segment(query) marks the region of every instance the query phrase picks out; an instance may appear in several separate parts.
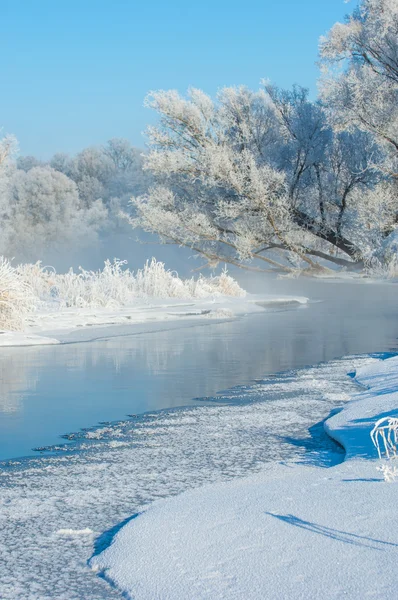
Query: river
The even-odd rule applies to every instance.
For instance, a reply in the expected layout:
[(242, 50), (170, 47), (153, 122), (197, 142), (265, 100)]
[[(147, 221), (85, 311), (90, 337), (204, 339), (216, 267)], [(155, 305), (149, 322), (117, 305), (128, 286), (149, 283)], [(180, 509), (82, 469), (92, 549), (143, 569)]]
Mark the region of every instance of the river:
[[(0, 399), (0, 460), (31, 455), (33, 450), (62, 442), (61, 436), (105, 422), (123, 419), (128, 415), (198, 404), (197, 398), (217, 398), (217, 392), (275, 373), (298, 368), (347, 355), (397, 350), (398, 316), (397, 286), (393, 284), (368, 284), (286, 280), (272, 283), (272, 293), (307, 295), (312, 302), (305, 307), (267, 310), (260, 314), (214, 324), (210, 321), (177, 323), (161, 331), (155, 326), (138, 334), (99, 340), (93, 342), (22, 348), (1, 348), (0, 353), (1, 394)], [(270, 282), (265, 282), (261, 291), (270, 292)]]

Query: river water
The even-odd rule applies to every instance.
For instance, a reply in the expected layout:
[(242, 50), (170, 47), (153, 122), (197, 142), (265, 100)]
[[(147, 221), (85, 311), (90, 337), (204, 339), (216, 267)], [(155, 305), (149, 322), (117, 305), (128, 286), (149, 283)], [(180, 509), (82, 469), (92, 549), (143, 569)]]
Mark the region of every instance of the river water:
[[(304, 463), (326, 468), (342, 460), (344, 454), (323, 432), (322, 421), (359, 391), (357, 384), (346, 374), (374, 361), (372, 357), (356, 356), (333, 360), (344, 355), (396, 351), (398, 330), (396, 285), (362, 285), (294, 282), (275, 282), (275, 287), (257, 291), (306, 295), (314, 300), (305, 308), (267, 312), (229, 322), (158, 331), (155, 325), (146, 333), (93, 342), (43, 348), (1, 349), (1, 372), (0, 455), (5, 458), (32, 454), (31, 447), (55, 444), (51, 451), (20, 460), (0, 461), (0, 490), (2, 543), (0, 547), (0, 596), (2, 600), (58, 599), (63, 600), (101, 600), (122, 599), (122, 595), (86, 565), (91, 556), (106, 547), (120, 526), (155, 500), (176, 495), (193, 488), (265, 471), (281, 461), (291, 468)], [(73, 432), (65, 448), (60, 434)]]
[(214, 398), (218, 392), (275, 373), (337, 358), (345, 355), (397, 350), (398, 318), (397, 286), (393, 284), (354, 284), (304, 281), (273, 281), (271, 291), (268, 282), (261, 291), (307, 295), (312, 301), (307, 307), (269, 310), (261, 314), (215, 324), (192, 322), (183, 327), (143, 333), (85, 343), (25, 348), (5, 348), (0, 350), (0, 459), (32, 455), (33, 449), (60, 443), (63, 435), (104, 422), (124, 419), (127, 415), (197, 404), (197, 398)]

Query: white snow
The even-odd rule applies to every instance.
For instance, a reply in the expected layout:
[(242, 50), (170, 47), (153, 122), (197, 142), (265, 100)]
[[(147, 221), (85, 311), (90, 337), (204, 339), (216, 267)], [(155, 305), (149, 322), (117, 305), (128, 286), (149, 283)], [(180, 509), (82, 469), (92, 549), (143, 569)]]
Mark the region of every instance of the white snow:
[(244, 297), (235, 297), (221, 296), (202, 299), (160, 299), (152, 298), (136, 301), (128, 306), (113, 308), (93, 307), (75, 308), (60, 308), (58, 304), (48, 304), (28, 316), (25, 332), (8, 331), (0, 334), (0, 346), (33, 345), (70, 341), (78, 333), (79, 341), (89, 341), (107, 333), (103, 331), (99, 333), (98, 328), (102, 329), (117, 326), (109, 336), (122, 335), (135, 332), (138, 324), (177, 322), (179, 327), (183, 327), (192, 320), (221, 319), (235, 318), (239, 316), (287, 306), (302, 306), (309, 302), (307, 298), (300, 296), (266, 295), (254, 295), (248, 294)]
[(189, 597), (197, 600), (325, 599), (397, 598), (398, 522), (397, 483), (385, 483), (377, 470), (379, 462), (369, 434), (374, 422), (381, 416), (398, 413), (398, 356), (387, 360), (374, 362), (356, 372), (357, 381), (368, 389), (360, 393), (340, 412), (327, 421), (326, 430), (345, 447), (347, 454), (344, 463), (327, 470), (316, 467), (280, 464), (269, 466), (254, 476), (206, 486), (154, 504), (145, 512), (125, 525), (115, 537), (112, 544), (91, 561), (92, 567), (103, 574), (130, 598), (137, 600), (181, 600)]
[(47, 337), (43, 335), (37, 335), (33, 333), (26, 332), (6, 331), (2, 330), (0, 333), (0, 346), (32, 346), (39, 345), (58, 344), (59, 340), (51, 337)]

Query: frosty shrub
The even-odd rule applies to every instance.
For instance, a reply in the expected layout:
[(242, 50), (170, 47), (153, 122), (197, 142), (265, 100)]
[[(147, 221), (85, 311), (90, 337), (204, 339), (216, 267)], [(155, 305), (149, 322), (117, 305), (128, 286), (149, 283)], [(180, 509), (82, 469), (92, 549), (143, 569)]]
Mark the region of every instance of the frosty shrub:
[(207, 278), (200, 275), (197, 279), (193, 278), (185, 280), (180, 279), (177, 273), (165, 269), (164, 264), (153, 259), (148, 261), (143, 269), (138, 271), (135, 277), (135, 293), (138, 298), (156, 297), (161, 298), (205, 298), (211, 296), (218, 296), (222, 295), (233, 296), (244, 296), (245, 292), (233, 278), (228, 275), (227, 271), (223, 271), (220, 276), (214, 276)]
[[(388, 460), (398, 458), (398, 418), (392, 417), (383, 417), (376, 422), (370, 434), (372, 441), (376, 448), (380, 459), (384, 457)], [(398, 470), (395, 466), (392, 467), (388, 464), (384, 464), (379, 469), (383, 474), (385, 481), (390, 482), (395, 480), (398, 476)]]
[(380, 279), (394, 279), (398, 278), (398, 257), (396, 256), (387, 261), (383, 262), (379, 259), (375, 257), (370, 260), (366, 267), (366, 272), (370, 277)]
[(49, 302), (58, 303), (60, 307), (94, 307), (117, 308), (125, 306), (138, 299), (161, 298), (178, 298), (187, 299), (226, 295), (240, 297), (244, 296), (245, 292), (233, 278), (225, 270), (218, 276), (192, 278), (183, 280), (175, 272), (165, 269), (165, 264), (154, 259), (145, 263), (145, 267), (134, 273), (126, 267), (126, 261), (116, 259), (112, 262), (107, 259), (102, 270), (90, 271), (80, 268), (80, 272), (76, 273), (71, 269), (65, 274), (57, 274), (52, 267), (42, 267), (41, 263), (20, 265), (16, 272), (33, 292), (37, 306), (48, 306)]
[(369, 262), (368, 271), (370, 275), (380, 278), (385, 278), (389, 279), (398, 277), (398, 229), (394, 229), (385, 239), (377, 256), (373, 257)]
[(397, 457), (398, 445), (398, 418), (390, 417), (385, 417), (378, 420), (371, 432), (371, 439), (378, 452), (379, 457), (380, 459), (384, 453), (388, 459)]
[(17, 330), (23, 327), (27, 314), (35, 308), (35, 296), (32, 289), (27, 281), (17, 269), (13, 268), (7, 259), (0, 257), (0, 328), (10, 330)]

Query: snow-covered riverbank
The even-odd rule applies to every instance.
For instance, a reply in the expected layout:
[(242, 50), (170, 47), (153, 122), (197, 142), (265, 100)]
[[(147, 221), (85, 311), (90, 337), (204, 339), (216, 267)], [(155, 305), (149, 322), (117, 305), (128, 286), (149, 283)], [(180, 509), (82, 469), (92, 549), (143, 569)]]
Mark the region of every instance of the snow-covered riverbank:
[(225, 269), (218, 275), (185, 279), (181, 279), (177, 273), (166, 269), (164, 264), (154, 259), (147, 261), (143, 268), (135, 272), (129, 270), (123, 260), (105, 261), (103, 270), (89, 271), (80, 268), (77, 273), (70, 269), (67, 273), (59, 274), (50, 267), (43, 267), (40, 262), (13, 267), (8, 260), (0, 255), (0, 346), (29, 346), (55, 344), (64, 342), (89, 341), (105, 337), (112, 337), (137, 333), (142, 333), (142, 326), (149, 323), (180, 322), (183, 327), (195, 320), (212, 319), (226, 319), (280, 307), (292, 307), (307, 303), (308, 299), (302, 296), (278, 295), (249, 295)]
[(268, 465), (264, 471), (248, 478), (206, 486), (154, 504), (145, 512), (125, 525), (109, 547), (91, 561), (92, 568), (102, 573), (130, 598), (141, 600), (196, 598), (195, 600), (231, 599), (241, 600), (329, 598), (395, 598), (397, 589), (398, 529), (397, 483), (387, 484), (377, 469), (380, 461), (368, 435), (374, 423), (381, 416), (398, 414), (398, 357), (383, 361), (379, 360), (357, 370), (356, 380), (369, 389), (354, 396), (344, 409), (326, 422), (327, 431), (346, 448), (346, 461), (332, 469), (285, 464)]
[(110, 337), (135, 333), (137, 327), (150, 323), (157, 323), (161, 326), (172, 322), (177, 326), (183, 327), (192, 320), (205, 323), (209, 318), (213, 321), (262, 312), (265, 310), (299, 306), (307, 304), (308, 298), (301, 296), (277, 295), (256, 295), (248, 294), (243, 297), (218, 296), (202, 299), (178, 299), (174, 298), (164, 299), (149, 298), (145, 300), (138, 300), (127, 306), (115, 308), (94, 307), (78, 308), (60, 308), (55, 302), (29, 315), (25, 331), (0, 331), (0, 346), (23, 346), (53, 344), (71, 341), (88, 341), (102, 337)]

